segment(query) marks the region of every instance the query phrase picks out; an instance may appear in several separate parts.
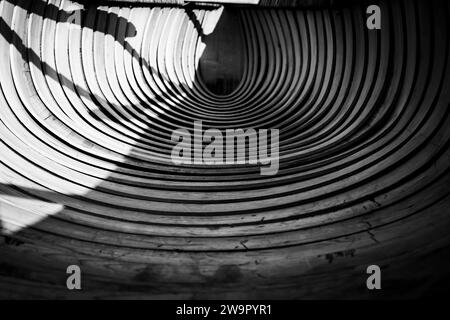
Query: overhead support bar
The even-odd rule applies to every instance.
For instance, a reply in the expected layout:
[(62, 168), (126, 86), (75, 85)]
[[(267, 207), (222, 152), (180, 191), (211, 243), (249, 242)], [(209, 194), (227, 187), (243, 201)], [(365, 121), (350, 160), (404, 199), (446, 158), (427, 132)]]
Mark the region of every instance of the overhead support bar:
[(226, 5), (249, 6), (278, 7), (304, 7), (327, 6), (331, 5), (336, 1), (332, 0), (191, 0), (123, 0), (103, 0), (103, 2), (121, 2), (141, 4), (168, 5), (185, 5), (189, 4), (208, 5)]

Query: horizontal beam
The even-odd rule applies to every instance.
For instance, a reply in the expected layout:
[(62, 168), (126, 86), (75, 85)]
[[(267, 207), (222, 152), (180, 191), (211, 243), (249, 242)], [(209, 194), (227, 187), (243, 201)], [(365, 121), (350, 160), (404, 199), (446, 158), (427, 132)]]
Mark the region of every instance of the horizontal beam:
[(301, 7), (324, 6), (333, 4), (334, 0), (191, 0), (123, 0), (103, 0), (103, 2), (121, 2), (141, 4), (170, 5), (183, 5), (187, 4), (192, 3), (203, 5), (229, 5), (252, 6), (277, 7)]

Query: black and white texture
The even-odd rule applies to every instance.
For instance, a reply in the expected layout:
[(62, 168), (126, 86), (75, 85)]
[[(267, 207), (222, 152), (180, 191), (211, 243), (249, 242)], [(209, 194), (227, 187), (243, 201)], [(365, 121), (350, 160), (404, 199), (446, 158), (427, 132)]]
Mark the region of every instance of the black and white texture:
[[(450, 263), (450, 64), (450, 1), (400, 0), (376, 1), (382, 12), (381, 30), (368, 30), (366, 9), (370, 2), (344, 1), (317, 8), (261, 8), (136, 5), (79, 3), (66, 0), (0, 0), (0, 244), (0, 298), (55, 298), (240, 299), (401, 298), (429, 296), (448, 291)], [(200, 119), (205, 128), (276, 128), (280, 130), (279, 172), (273, 176), (262, 176), (257, 165), (175, 165), (170, 159), (173, 129), (191, 128)], [(82, 291), (66, 289), (66, 267), (77, 264), (82, 272)], [(368, 265), (379, 265), (382, 271), (382, 290), (370, 291), (366, 286)]]

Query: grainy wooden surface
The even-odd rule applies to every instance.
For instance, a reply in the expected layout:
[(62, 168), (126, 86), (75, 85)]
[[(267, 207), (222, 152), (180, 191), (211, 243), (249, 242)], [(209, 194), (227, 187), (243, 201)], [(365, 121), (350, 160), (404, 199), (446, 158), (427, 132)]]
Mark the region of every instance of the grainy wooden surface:
[[(223, 10), (158, 7), (81, 6), (66, 0), (4, 0), (0, 1), (0, 212), (3, 233), (0, 243), (0, 298), (403, 298), (448, 292), (450, 251), (450, 157), (449, 148), (450, 128), (449, 1), (381, 1), (382, 30), (367, 31), (364, 5), (355, 4), (327, 10), (243, 9), (236, 12), (245, 44), (242, 80), (228, 97), (211, 93), (195, 71), (201, 56), (202, 33), (213, 30)], [(258, 167), (175, 166), (170, 159), (170, 132), (179, 127), (189, 128), (196, 119), (213, 128), (280, 128), (280, 170), (277, 176), (260, 176)], [(366, 290), (366, 266), (378, 264), (383, 269), (383, 288), (379, 293)], [(66, 290), (66, 268), (70, 263), (82, 266), (82, 291), (74, 292)]]

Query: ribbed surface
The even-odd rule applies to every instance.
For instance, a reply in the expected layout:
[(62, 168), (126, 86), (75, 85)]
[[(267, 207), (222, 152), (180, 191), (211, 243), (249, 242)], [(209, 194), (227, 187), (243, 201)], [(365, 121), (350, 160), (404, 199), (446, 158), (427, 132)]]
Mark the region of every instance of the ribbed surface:
[[(384, 267), (388, 295), (390, 279), (412, 296), (424, 289), (418, 279), (427, 279), (427, 287), (440, 274), (433, 263), (448, 256), (448, 249), (449, 207), (450, 68), (449, 57), (449, 6), (447, 1), (382, 1), (382, 31), (368, 31), (364, 6), (318, 11), (238, 10), (245, 45), (244, 70), (240, 85), (228, 96), (217, 96), (208, 91), (195, 74), (203, 48), (202, 37), (211, 33), (223, 9), (186, 11), (181, 8), (150, 8), (86, 7), (80, 24), (68, 23), (80, 6), (68, 1), (1, 1), (0, 72), (0, 210), (4, 231), (13, 231), (0, 247), (0, 296), (16, 297), (108, 297), (249, 298), (266, 297), (338, 297), (370, 295), (365, 288), (365, 267), (374, 263)], [(261, 176), (258, 166), (175, 166), (170, 160), (172, 130), (182, 127), (192, 130), (194, 120), (202, 120), (204, 128), (280, 128), (280, 170), (276, 176)], [(83, 269), (83, 291), (76, 293), (65, 290), (65, 266), (75, 263)]]

